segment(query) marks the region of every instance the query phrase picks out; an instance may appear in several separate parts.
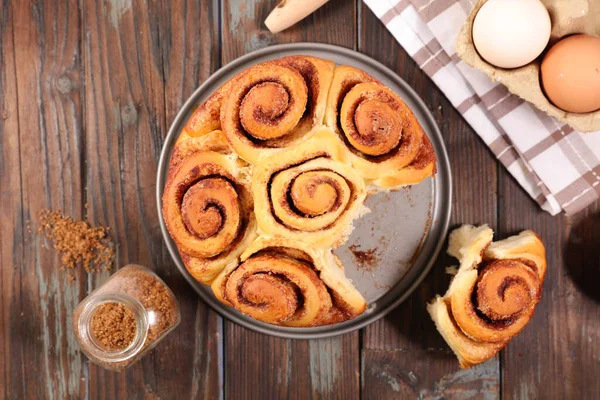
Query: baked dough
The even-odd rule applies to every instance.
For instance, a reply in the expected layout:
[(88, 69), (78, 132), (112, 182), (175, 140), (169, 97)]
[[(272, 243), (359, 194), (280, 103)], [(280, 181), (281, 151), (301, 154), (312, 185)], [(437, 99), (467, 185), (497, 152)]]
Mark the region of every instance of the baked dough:
[(268, 238), (262, 235), (243, 252), (240, 265), (231, 264), (216, 278), (212, 285), (215, 296), (222, 302), (232, 305), (243, 313), (261, 321), (286, 326), (316, 326), (340, 322), (354, 317), (362, 313), (366, 307), (366, 303), (361, 295), (344, 275), (342, 266), (329, 249), (314, 247), (302, 242), (284, 238)]
[(347, 154), (338, 139), (327, 129), (323, 129), (308, 141), (266, 159), (254, 168), (252, 179), (252, 188), (255, 204), (255, 211), (261, 235), (291, 238), (322, 247), (329, 247), (343, 243), (351, 231), (353, 219), (367, 210), (363, 205), (366, 195), (364, 180), (359, 176), (355, 170), (345, 163)]
[(262, 157), (268, 156), (283, 148), (291, 147), (311, 137), (315, 129), (322, 125), (326, 90), (329, 86), (333, 73), (334, 64), (329, 61), (308, 57), (294, 56), (260, 64), (250, 68), (234, 78), (235, 82), (221, 108), (220, 118), (221, 126), (232, 146), (239, 156), (249, 162), (255, 163)]
[(347, 146), (351, 163), (374, 188), (384, 189), (417, 183), (436, 172), (435, 168), (436, 156), (430, 142), (412, 111), (394, 92), (361, 70), (347, 66), (341, 66), (336, 68), (332, 85), (328, 98), (325, 118), (327, 123)]
[[(204, 150), (204, 146), (210, 147), (218, 141), (218, 137), (214, 140), (205, 140), (207, 136), (198, 138), (187, 138), (178, 144), (173, 152), (172, 165), (162, 198), (163, 204), (162, 211), (166, 226), (171, 236), (176, 243), (185, 266), (194, 278), (204, 284), (209, 284), (228, 263), (235, 262), (243, 251), (257, 237), (257, 226), (253, 208), (253, 202), (246, 167), (241, 167), (235, 154), (224, 154), (209, 150)], [(221, 143), (216, 146), (221, 149)]]
[(462, 368), (467, 368), (490, 359), (524, 328), (530, 320), (541, 297), (542, 285), (546, 269), (545, 247), (537, 234), (528, 230), (522, 232), (518, 235), (493, 243), (493, 231), (486, 225), (479, 227), (465, 225), (450, 233), (448, 253), (460, 261), (460, 266), (445, 295), (436, 297), (427, 307), (436, 327), (456, 355)]

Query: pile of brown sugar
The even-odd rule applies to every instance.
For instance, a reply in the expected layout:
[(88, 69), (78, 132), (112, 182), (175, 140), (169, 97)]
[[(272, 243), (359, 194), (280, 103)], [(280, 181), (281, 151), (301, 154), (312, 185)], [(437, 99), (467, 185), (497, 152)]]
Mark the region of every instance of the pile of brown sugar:
[(136, 267), (125, 270), (120, 270), (119, 279), (112, 280), (98, 290), (98, 294), (108, 291), (119, 292), (130, 296), (136, 299), (147, 311), (153, 313), (153, 320), (149, 327), (147, 340), (146, 344), (150, 344), (176, 323), (179, 317), (179, 308), (175, 299), (169, 289), (162, 282), (146, 272), (142, 269)]
[(134, 314), (123, 304), (116, 302), (108, 302), (100, 305), (96, 308), (92, 317), (90, 325), (92, 336), (108, 351), (122, 350), (128, 347), (134, 340), (137, 330), (137, 323)]
[(87, 272), (98, 272), (112, 268), (115, 252), (114, 247), (108, 236), (109, 227), (93, 227), (86, 221), (74, 221), (71, 217), (63, 215), (61, 211), (42, 210), (39, 214), (40, 227), (38, 232), (45, 235), (48, 239), (52, 240), (54, 249), (61, 253), (61, 269), (73, 269), (79, 262)]

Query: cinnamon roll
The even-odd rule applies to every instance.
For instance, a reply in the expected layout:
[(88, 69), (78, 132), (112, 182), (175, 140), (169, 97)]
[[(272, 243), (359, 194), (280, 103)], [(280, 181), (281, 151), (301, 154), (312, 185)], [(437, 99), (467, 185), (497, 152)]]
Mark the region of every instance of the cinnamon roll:
[(455, 353), (462, 368), (467, 368), (491, 358), (525, 327), (532, 317), (536, 306), (540, 300), (546, 267), (545, 248), (540, 238), (533, 231), (526, 231), (504, 240), (492, 243), (493, 231), (486, 226), (476, 227), (466, 225), (452, 232), (450, 236), (448, 253), (460, 260), (460, 266), (447, 292), (443, 297), (437, 296), (428, 306), (428, 310), (438, 330)]
[(335, 246), (343, 243), (352, 229), (351, 221), (366, 210), (363, 205), (366, 195), (364, 182), (356, 172), (345, 163), (347, 155), (339, 141), (329, 130), (322, 129), (313, 138), (295, 147), (274, 155), (255, 166), (252, 178), (252, 189), (259, 228), (262, 234), (289, 238), (320, 246)]
[(314, 127), (321, 125), (323, 120), (325, 96), (333, 73), (333, 66), (331, 62), (309, 57), (294, 56), (257, 65), (243, 72), (236, 80), (236, 84), (229, 93), (221, 111), (221, 126), (231, 144), (240, 157), (252, 163), (257, 162), (260, 155), (268, 155), (282, 148), (292, 146), (310, 137)]
[(327, 94), (333, 76), (334, 62), (307, 56), (291, 56), (256, 65), (240, 73), (225, 83), (195, 110), (180, 134), (179, 141), (192, 137), (199, 137), (216, 130), (223, 130), (237, 153), (248, 162), (255, 162), (261, 153), (271, 153), (280, 148), (291, 145), (309, 137), (314, 127), (322, 125)]
[(242, 255), (240, 265), (229, 265), (215, 280), (212, 285), (213, 292), (219, 300), (234, 307), (241, 312), (263, 322), (279, 325), (301, 327), (318, 326), (341, 322), (355, 317), (365, 310), (366, 304), (362, 296), (345, 277), (337, 259), (330, 250), (313, 248), (305, 243), (288, 239), (259, 237)]
[(364, 72), (352, 67), (342, 66), (336, 68), (332, 85), (328, 97), (325, 121), (338, 135), (348, 148), (352, 164), (373, 187), (392, 188), (417, 183), (436, 172), (435, 166), (436, 160), (435, 153), (419, 122), (410, 109), (395, 93)]
[(256, 221), (253, 211), (253, 203), (247, 180), (246, 172), (237, 162), (237, 156), (222, 154), (214, 151), (200, 150), (188, 155), (182, 159), (176, 158), (168, 177), (162, 198), (163, 202), (162, 213), (168, 231), (177, 245), (185, 265), (192, 277), (205, 284), (209, 284), (228, 263), (236, 260), (242, 252), (256, 236)]

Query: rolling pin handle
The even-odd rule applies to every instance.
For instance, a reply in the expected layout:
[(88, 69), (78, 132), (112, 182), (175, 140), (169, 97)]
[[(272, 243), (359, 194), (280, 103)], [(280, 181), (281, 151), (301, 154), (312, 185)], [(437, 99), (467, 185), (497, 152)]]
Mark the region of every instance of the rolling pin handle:
[(325, 4), (329, 0), (282, 0), (273, 10), (265, 20), (265, 24), (272, 33), (277, 33), (288, 28), (306, 17)]

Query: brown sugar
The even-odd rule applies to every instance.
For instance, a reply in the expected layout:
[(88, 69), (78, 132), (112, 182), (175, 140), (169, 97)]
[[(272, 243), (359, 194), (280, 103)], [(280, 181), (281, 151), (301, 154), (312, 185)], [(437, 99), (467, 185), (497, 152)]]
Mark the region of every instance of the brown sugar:
[(117, 272), (103, 285), (94, 291), (76, 307), (73, 313), (73, 329), (84, 353), (97, 364), (109, 369), (120, 371), (132, 364), (158, 343), (162, 338), (179, 324), (180, 318), (179, 306), (172, 292), (158, 276), (146, 268), (138, 265), (128, 265)]
[(112, 268), (115, 251), (108, 235), (110, 228), (102, 227), (93, 227), (86, 221), (75, 221), (71, 217), (63, 215), (61, 211), (42, 210), (39, 214), (40, 226), (38, 232), (45, 235), (48, 239), (52, 240), (54, 249), (61, 253), (61, 269), (73, 269), (79, 262), (87, 272), (98, 272)]
[(133, 341), (135, 337), (137, 329), (137, 323), (134, 314), (123, 304), (115, 302), (108, 302), (102, 304), (96, 308), (91, 319), (90, 327), (93, 337), (107, 350), (122, 350), (128, 347)]
[(140, 268), (129, 268), (126, 270), (121, 270), (119, 274), (119, 279), (112, 280), (98, 290), (99, 294), (105, 291), (110, 291), (119, 292), (130, 296), (138, 300), (145, 309), (153, 312), (154, 316), (153, 324), (149, 327), (148, 336), (148, 342), (150, 343), (163, 334), (168, 329), (175, 324), (179, 317), (179, 309), (176, 301), (170, 290), (166, 287), (164, 283), (155, 276)]
[(119, 280), (112, 281), (98, 291), (101, 293), (106, 290), (117, 291), (129, 295), (139, 301), (146, 310), (151, 310), (154, 314), (154, 323), (148, 328), (148, 344), (152, 343), (155, 339), (159, 337), (168, 329), (174, 325), (179, 317), (179, 307), (169, 288), (161, 281), (153, 275), (147, 274), (145, 270), (132, 268), (121, 272)]

